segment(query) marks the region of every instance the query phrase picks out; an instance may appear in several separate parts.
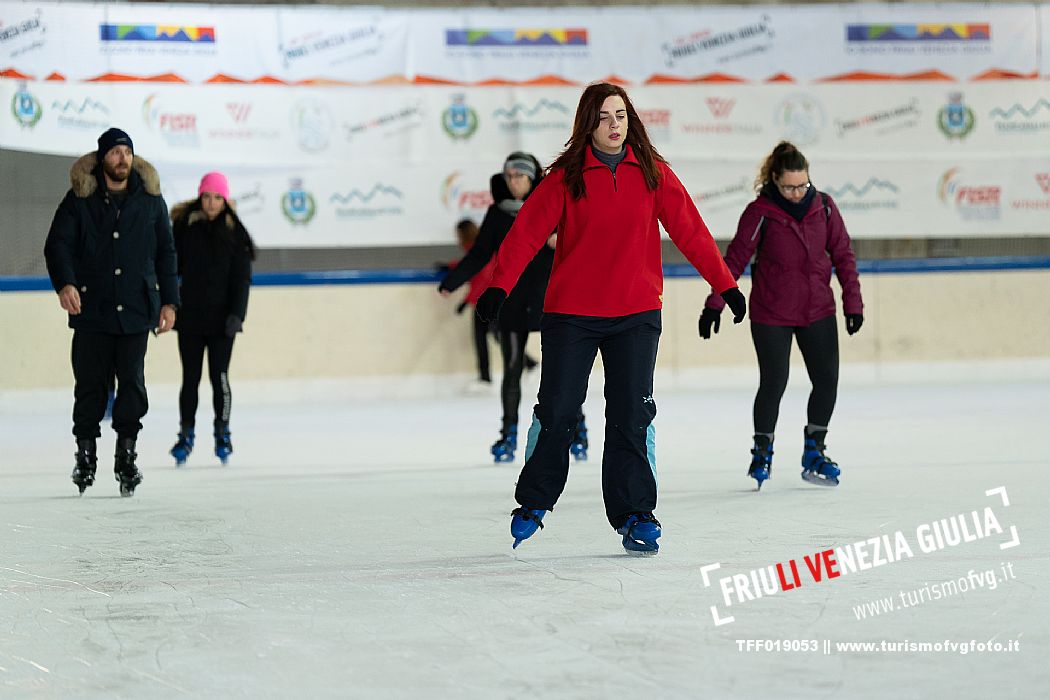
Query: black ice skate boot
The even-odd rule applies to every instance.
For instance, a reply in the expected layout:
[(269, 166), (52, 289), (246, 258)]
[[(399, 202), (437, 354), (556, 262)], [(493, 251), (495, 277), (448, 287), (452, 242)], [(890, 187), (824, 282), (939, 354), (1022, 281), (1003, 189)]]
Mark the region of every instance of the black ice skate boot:
[(71, 476), (73, 482), (78, 486), (81, 496), (87, 487), (91, 486), (94, 482), (97, 465), (97, 450), (95, 438), (83, 438), (77, 440), (76, 465)]
[(142, 482), (142, 476), (135, 463), (137, 456), (135, 450), (136, 442), (135, 438), (118, 438), (115, 456), (114, 471), (116, 479), (120, 484), (120, 492), (122, 496), (129, 497), (133, 495), (136, 487)]

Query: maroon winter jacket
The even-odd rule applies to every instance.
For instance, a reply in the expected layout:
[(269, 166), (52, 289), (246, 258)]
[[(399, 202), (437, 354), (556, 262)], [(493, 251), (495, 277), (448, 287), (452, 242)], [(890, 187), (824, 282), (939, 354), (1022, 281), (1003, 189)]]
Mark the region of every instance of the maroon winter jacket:
[[(833, 267), (841, 287), (844, 314), (859, 314), (864, 312), (855, 258), (843, 220), (832, 198), (817, 192), (809, 209), (800, 223), (769, 198), (761, 195), (747, 206), (740, 219), (737, 232), (726, 253), (725, 261), (735, 280), (758, 250), (756, 262), (753, 266), (749, 308), (751, 321), (764, 324), (786, 326), (805, 326), (835, 313), (836, 307), (830, 281)], [(726, 302), (714, 292), (705, 302), (707, 307), (721, 311)]]
[(526, 201), (499, 250), (491, 285), (507, 291), (512, 290), (523, 270), (556, 227), (558, 234), (554, 263), (544, 305), (544, 312), (599, 317), (618, 317), (662, 308), (663, 282), (659, 220), (675, 244), (715, 290), (722, 292), (736, 286), (708, 229), (685, 187), (667, 165), (660, 162), (661, 180), (655, 191), (647, 188), (641, 167), (629, 145), (615, 175), (586, 148), (583, 175), (587, 196), (573, 201), (565, 185), (563, 169), (554, 170), (543, 179)]

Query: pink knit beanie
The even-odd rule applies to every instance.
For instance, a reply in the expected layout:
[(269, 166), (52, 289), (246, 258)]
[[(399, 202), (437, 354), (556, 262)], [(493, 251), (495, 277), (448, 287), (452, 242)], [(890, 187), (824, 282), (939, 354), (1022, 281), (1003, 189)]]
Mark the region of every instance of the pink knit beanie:
[(229, 186), (226, 176), (216, 171), (207, 173), (202, 178), (198, 190), (198, 195), (209, 192), (220, 194), (227, 202), (230, 198)]

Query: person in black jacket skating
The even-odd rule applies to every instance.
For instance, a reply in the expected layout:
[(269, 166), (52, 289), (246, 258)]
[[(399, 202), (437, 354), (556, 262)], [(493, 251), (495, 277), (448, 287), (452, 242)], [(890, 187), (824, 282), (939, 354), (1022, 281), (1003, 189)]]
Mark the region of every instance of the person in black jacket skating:
[(175, 327), (182, 367), (182, 384), (179, 397), (180, 429), (177, 442), (170, 451), (178, 466), (184, 464), (194, 445), (198, 389), (202, 374), (204, 353), (207, 349), (209, 377), (213, 392), (215, 453), (224, 464), (233, 450), (229, 425), (231, 405), (231, 394), (228, 372), (235, 335), (241, 331), (246, 315), (251, 277), (251, 264), (255, 257), (255, 245), (231, 205), (227, 178), (219, 172), (209, 172), (200, 181), (198, 198), (178, 205), (172, 211), (175, 247), (178, 254), (178, 270), (181, 280), (182, 309)]
[[(503, 415), (500, 438), (493, 444), (491, 451), (496, 462), (513, 462), (517, 441), (518, 412), (521, 399), (521, 374), (528, 361), (525, 351), (528, 333), (538, 330), (546, 291), (553, 263), (556, 235), (553, 231), (546, 245), (542, 246), (525, 270), (504, 305), (498, 322), (504, 373), (501, 388)], [(502, 170), (491, 177), (490, 186), (494, 202), (489, 208), (482, 223), (478, 239), (463, 260), (442, 279), (438, 291), (447, 296), (478, 274), (495, 255), (514, 222), (520, 208), (542, 180), (544, 171), (534, 155), (515, 151), (507, 157)], [(581, 414), (573, 451), (578, 459), (586, 459), (586, 428)]]
[(93, 484), (97, 465), (97, 443), (109, 392), (116, 378), (116, 393), (111, 424), (117, 435), (114, 469), (123, 496), (131, 496), (142, 478), (136, 464), (136, 442), (148, 405), (143, 367), (149, 332), (164, 333), (173, 327), (179, 302), (175, 253), (168, 215), (156, 169), (135, 153), (130, 135), (112, 127), (99, 137), (97, 150), (78, 159), (70, 170), (71, 187), (55, 213), (44, 249), (48, 273), (62, 308), (69, 314), (69, 326), (74, 330), (71, 355), (74, 381), (73, 433), (77, 440), (76, 465), (71, 477), (82, 493)]

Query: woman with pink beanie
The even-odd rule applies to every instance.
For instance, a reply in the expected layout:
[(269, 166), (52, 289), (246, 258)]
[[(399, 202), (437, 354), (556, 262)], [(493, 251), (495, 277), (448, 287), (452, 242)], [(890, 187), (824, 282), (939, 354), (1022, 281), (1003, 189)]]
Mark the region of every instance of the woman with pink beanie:
[(233, 209), (227, 177), (219, 172), (209, 172), (201, 179), (197, 198), (172, 207), (173, 229), (183, 303), (175, 326), (182, 369), (182, 384), (179, 397), (180, 425), (178, 440), (171, 450), (178, 467), (185, 463), (194, 446), (198, 389), (202, 376), (204, 354), (207, 350), (209, 377), (213, 393), (215, 454), (225, 464), (229, 455), (233, 451), (229, 426), (231, 397), (228, 373), (234, 339), (246, 316), (252, 261), (255, 257), (255, 244)]

